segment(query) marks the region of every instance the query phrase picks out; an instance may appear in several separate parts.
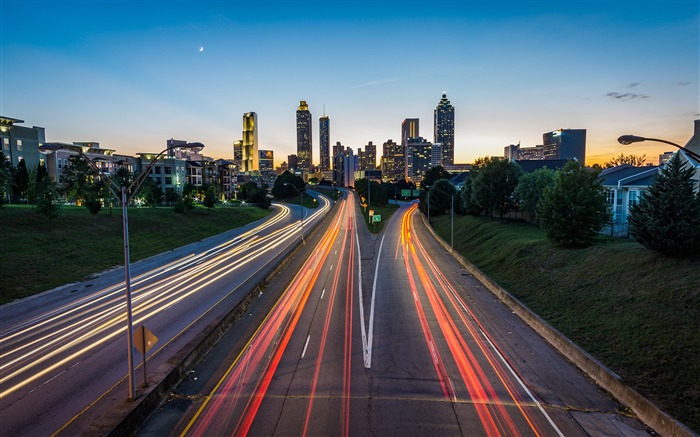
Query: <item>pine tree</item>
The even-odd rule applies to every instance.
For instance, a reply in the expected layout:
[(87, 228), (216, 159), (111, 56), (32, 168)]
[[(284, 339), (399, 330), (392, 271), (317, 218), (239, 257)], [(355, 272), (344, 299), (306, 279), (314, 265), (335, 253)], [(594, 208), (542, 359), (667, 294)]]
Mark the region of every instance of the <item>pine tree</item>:
[(606, 198), (602, 187), (597, 178), (599, 171), (587, 169), (580, 163), (576, 161), (570, 161), (560, 170), (556, 172), (553, 186), (546, 188), (537, 209), (542, 225), (548, 238), (555, 243), (565, 246), (587, 246), (594, 242), (600, 229), (609, 219), (609, 213)]
[(677, 154), (654, 180), (647, 192), (643, 193), (639, 202), (632, 206), (629, 217), (630, 233), (633, 238), (646, 247), (666, 255), (677, 257), (691, 256), (700, 253), (700, 194), (694, 194), (694, 169), (689, 166), (686, 167)]

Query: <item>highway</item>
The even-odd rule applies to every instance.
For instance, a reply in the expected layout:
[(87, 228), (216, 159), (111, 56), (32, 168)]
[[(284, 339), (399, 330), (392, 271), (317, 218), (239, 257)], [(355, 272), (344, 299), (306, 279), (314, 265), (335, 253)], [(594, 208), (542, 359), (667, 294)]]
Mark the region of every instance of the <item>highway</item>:
[[(100, 401), (122, 402), (126, 400), (127, 355), (124, 278), (123, 268), (79, 284), (76, 284), (3, 306), (0, 319), (0, 434), (10, 436), (73, 435), (82, 433), (93, 419), (103, 413), (94, 407)], [(163, 365), (207, 326), (230, 309), (264, 274), (269, 263), (285, 253), (300, 237), (299, 208), (275, 204), (273, 213), (266, 219), (247, 226), (132, 265), (132, 295), (134, 328), (144, 325), (160, 339), (148, 353), (148, 368), (153, 369)], [(310, 213), (305, 208), (304, 231), (308, 230), (330, 210), (330, 200), (320, 195), (320, 206)], [(137, 368), (135, 381), (138, 395), (143, 379), (141, 369)], [(142, 357), (137, 351), (134, 355), (135, 365), (140, 365)], [(52, 268), (48, 259), (45, 268)]]
[(648, 435), (643, 424), (619, 412), (618, 405), (555, 351), (469, 275), (430, 237), (413, 205), (405, 205), (393, 215), (381, 237), (370, 236), (357, 213), (357, 200), (351, 195), (338, 202), (331, 224), (301, 263), (286, 288), (247, 341), (220, 361), (199, 395), (168, 429), (147, 426), (141, 435), (408, 435), (524, 436)]

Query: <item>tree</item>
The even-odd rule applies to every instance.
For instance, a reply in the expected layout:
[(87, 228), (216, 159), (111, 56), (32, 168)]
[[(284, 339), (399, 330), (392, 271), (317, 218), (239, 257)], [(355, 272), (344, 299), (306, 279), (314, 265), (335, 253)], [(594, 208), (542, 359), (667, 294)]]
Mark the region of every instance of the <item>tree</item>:
[(650, 249), (669, 256), (680, 257), (690, 256), (700, 253), (700, 194), (694, 194), (694, 168), (684, 165), (677, 153), (654, 180), (647, 192), (643, 193), (640, 200), (637, 204), (632, 205), (629, 218), (630, 235), (641, 244)]
[(506, 214), (515, 207), (515, 200), (514, 191), (518, 183), (521, 171), (517, 164), (503, 158), (491, 158), (480, 167), (472, 180), (471, 189), (471, 200), (484, 210), (490, 215), (497, 214), (503, 219)]
[(22, 198), (27, 194), (29, 186), (30, 177), (24, 160), (20, 160), (13, 174), (13, 194), (16, 199)]
[(470, 176), (466, 178), (463, 186), (460, 192), (460, 209), (463, 213), (478, 216), (482, 214), (484, 210), (473, 199), (472, 195), (472, 191), (473, 177)]
[(11, 165), (8, 160), (5, 159), (4, 153), (0, 150), (0, 206), (2, 206), (9, 201), (9, 197), (11, 193), (12, 173), (12, 169)]
[(78, 204), (82, 203), (86, 196), (88, 191), (93, 183), (93, 180), (96, 175), (94, 170), (82, 156), (78, 155), (70, 158), (69, 165), (64, 168), (64, 190), (67, 197), (73, 200)]
[[(271, 193), (276, 199), (287, 199), (299, 195), (299, 192), (304, 192), (306, 186), (302, 178), (293, 174), (289, 171), (285, 171), (276, 178)], [(297, 190), (294, 189), (295, 186)]]
[[(453, 203), (452, 195), (453, 196), (458, 193), (456, 189), (447, 179), (437, 179), (430, 187), (425, 196), (421, 196), (421, 210), (426, 214), (428, 206), (427, 202), (429, 197), (430, 215), (436, 215), (442, 214), (447, 210), (451, 210)], [(459, 202), (459, 199), (454, 199), (455, 202)]]
[(205, 194), (203, 202), (204, 206), (210, 209), (214, 208), (217, 201), (217, 191), (215, 185), (211, 184), (207, 188)]
[(425, 174), (421, 182), (421, 187), (426, 187), (432, 186), (434, 182), (440, 179), (450, 179), (451, 175), (440, 165), (438, 165), (429, 169)]
[(603, 168), (609, 168), (625, 164), (628, 164), (637, 167), (645, 165), (646, 161), (646, 155), (640, 155), (642, 156), (632, 154), (628, 155), (625, 155), (621, 152), (620, 155), (612, 158), (604, 164)]
[(93, 217), (93, 225), (96, 216), (102, 208), (102, 201), (100, 197), (95, 193), (91, 193), (84, 198), (84, 204), (89, 211)]
[(37, 199), (37, 202), (34, 210), (48, 219), (50, 230), (51, 226), (52, 220), (59, 217), (62, 213), (62, 207), (57, 186), (55, 181), (49, 179), (49, 181), (41, 192)]
[(553, 185), (545, 189), (541, 200), (538, 205), (537, 212), (547, 236), (550, 240), (560, 245), (572, 247), (591, 245), (595, 240), (599, 231), (610, 218), (606, 196), (598, 178), (599, 171), (587, 169), (577, 161), (569, 161), (563, 168), (556, 172)]
[(515, 192), (519, 210), (536, 214), (537, 206), (540, 201), (544, 191), (548, 187), (553, 185), (555, 173), (554, 171), (545, 167), (537, 170), (533, 172), (524, 174), (520, 178), (517, 186)]

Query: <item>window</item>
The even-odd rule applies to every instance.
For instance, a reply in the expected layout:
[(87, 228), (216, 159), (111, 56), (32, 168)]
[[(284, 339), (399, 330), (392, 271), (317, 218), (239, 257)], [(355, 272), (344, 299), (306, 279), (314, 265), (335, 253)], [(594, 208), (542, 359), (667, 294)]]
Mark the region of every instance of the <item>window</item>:
[(62, 160), (60, 159), (57, 160), (57, 165), (58, 169), (61, 169), (62, 167)]
[(22, 140), (19, 140), (19, 138), (16, 142), (17, 146), (17, 150), (20, 151), (22, 151)]
[(170, 167), (164, 167), (164, 174), (168, 175), (172, 173), (172, 168)]
[(640, 192), (637, 190), (630, 190), (629, 193), (629, 204), (630, 208), (633, 205), (638, 203), (640, 198)]
[(159, 175), (160, 173), (161, 175), (161, 167), (154, 167), (154, 173)]
[(9, 138), (3, 138), (3, 142), (4, 148), (5, 150), (9, 150), (9, 146), (10, 142), (9, 143)]
[(165, 177), (165, 185), (172, 185), (172, 178), (170, 177)]

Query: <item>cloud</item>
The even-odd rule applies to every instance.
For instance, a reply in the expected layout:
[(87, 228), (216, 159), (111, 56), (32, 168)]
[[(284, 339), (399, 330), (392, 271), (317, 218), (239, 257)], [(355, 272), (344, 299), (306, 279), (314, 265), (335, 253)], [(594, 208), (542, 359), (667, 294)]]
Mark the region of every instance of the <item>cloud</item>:
[(639, 99), (646, 99), (650, 97), (648, 95), (632, 93), (623, 93), (613, 92), (609, 92), (604, 96), (618, 100), (623, 101)]
[(396, 78), (386, 78), (388, 79), (383, 79), (379, 80), (371, 81), (355, 85), (348, 88), (349, 89), (355, 89), (385, 84), (389, 83), (396, 82), (400, 79)]
[(691, 84), (691, 82), (676, 82), (675, 85), (680, 86), (686, 86)]
[(631, 83), (627, 86), (631, 88), (638, 86), (641, 83), (637, 82), (632, 82), (634, 83)]

